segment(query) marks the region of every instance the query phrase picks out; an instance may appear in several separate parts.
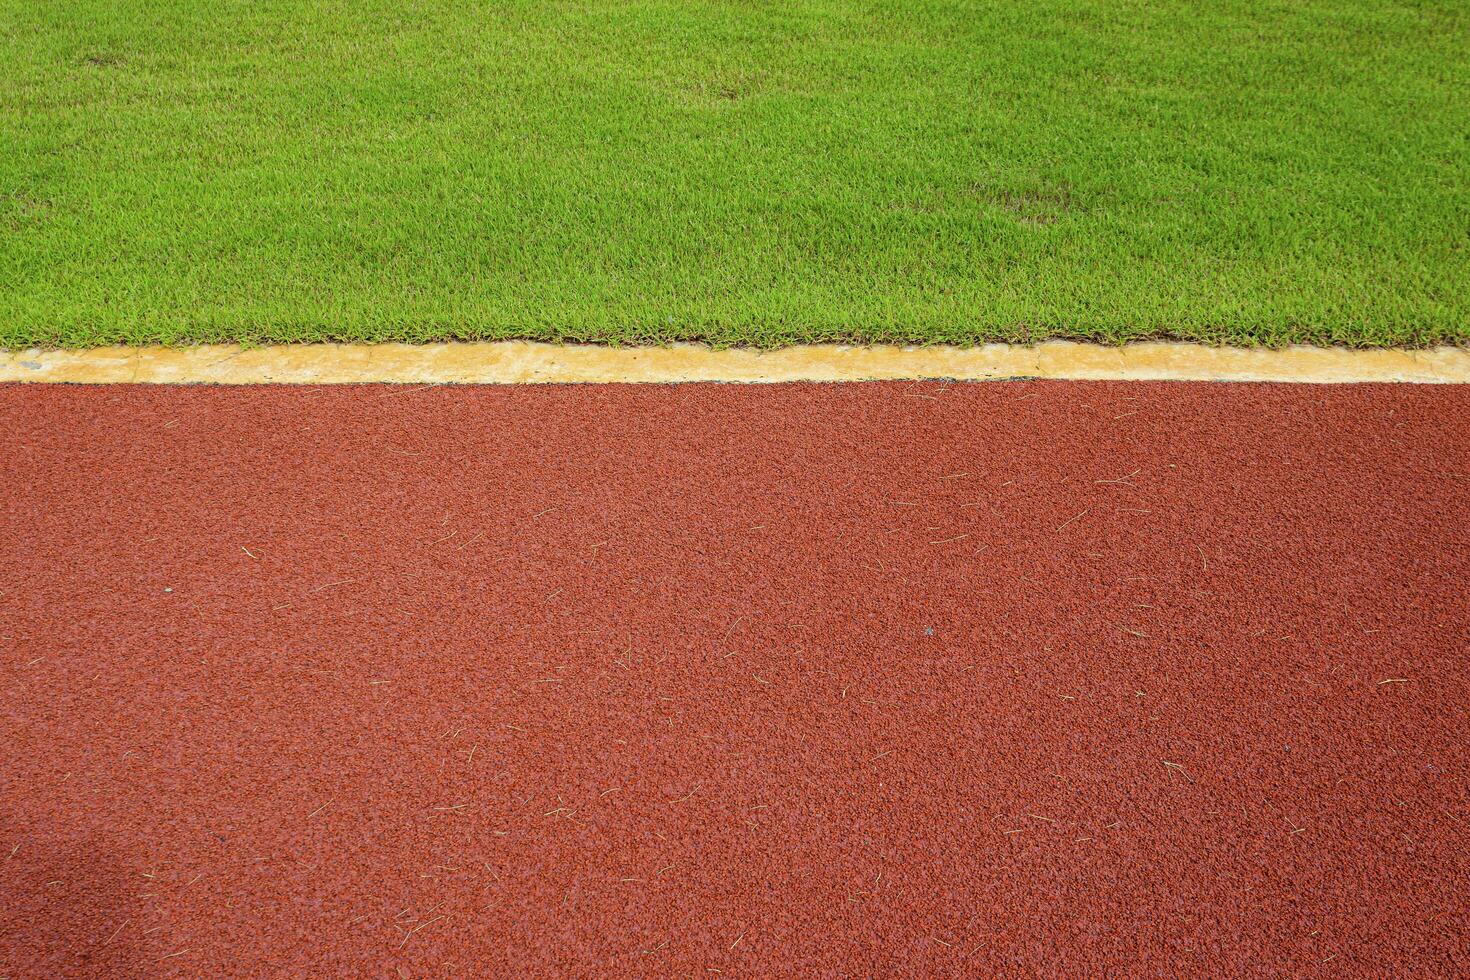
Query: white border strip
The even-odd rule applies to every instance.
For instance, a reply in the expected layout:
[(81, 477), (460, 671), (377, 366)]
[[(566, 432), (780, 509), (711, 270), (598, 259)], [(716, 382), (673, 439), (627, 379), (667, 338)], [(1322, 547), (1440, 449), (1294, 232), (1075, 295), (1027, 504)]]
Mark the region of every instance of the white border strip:
[(406, 384), (494, 383), (498, 384), (731, 382), (748, 383), (950, 379), (971, 380), (1023, 377), (1072, 380), (1470, 383), (1470, 349), (1445, 347), (1425, 350), (1361, 350), (1297, 347), (1275, 350), (1208, 347), (1194, 344), (1155, 342), (1109, 347), (1053, 340), (1035, 346), (987, 345), (976, 348), (813, 345), (766, 351), (710, 348), (695, 344), (626, 348), (517, 342), (356, 345), (326, 344), (269, 346), (247, 349), (231, 345), (205, 345), (180, 348), (138, 347), (0, 352), (0, 382), (279, 384), (401, 383)]

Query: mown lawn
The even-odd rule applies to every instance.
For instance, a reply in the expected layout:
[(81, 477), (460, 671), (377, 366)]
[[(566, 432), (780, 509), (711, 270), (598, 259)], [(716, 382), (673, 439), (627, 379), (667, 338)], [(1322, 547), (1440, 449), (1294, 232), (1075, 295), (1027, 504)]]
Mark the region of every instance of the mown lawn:
[(244, 340), (530, 338), (626, 342), (690, 339), (762, 345), (829, 339), (968, 342), (1063, 335), (1112, 341), (1158, 335), (1237, 343), (1423, 344), (1470, 340), (1470, 5), (1463, 0), (1201, 0), (951, 0), (465, 2), (461, 0), (0, 0), (0, 346)]

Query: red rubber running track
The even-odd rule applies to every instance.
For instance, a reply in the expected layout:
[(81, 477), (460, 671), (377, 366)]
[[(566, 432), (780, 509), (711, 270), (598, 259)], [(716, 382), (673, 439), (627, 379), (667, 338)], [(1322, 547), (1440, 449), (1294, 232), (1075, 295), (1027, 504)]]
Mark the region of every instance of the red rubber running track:
[(8, 387), (1, 389), (0, 686), (0, 976), (1003, 975), (1466, 975), (1470, 731), (1470, 387), (1014, 383), (956, 385), (407, 388)]

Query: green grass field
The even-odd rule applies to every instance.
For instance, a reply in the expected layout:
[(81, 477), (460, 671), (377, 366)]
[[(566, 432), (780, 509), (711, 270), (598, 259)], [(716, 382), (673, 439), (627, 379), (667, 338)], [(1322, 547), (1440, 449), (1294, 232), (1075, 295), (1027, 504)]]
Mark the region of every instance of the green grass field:
[(1118, 0), (906, 0), (450, 2), (446, 0), (0, 0), (0, 347), (160, 342), (508, 338), (773, 345), (814, 340), (965, 342), (1068, 336), (1113, 341), (1157, 335), (1235, 343), (1427, 344), (1470, 340), (1470, 6), (1465, 0), (1202, 2)]

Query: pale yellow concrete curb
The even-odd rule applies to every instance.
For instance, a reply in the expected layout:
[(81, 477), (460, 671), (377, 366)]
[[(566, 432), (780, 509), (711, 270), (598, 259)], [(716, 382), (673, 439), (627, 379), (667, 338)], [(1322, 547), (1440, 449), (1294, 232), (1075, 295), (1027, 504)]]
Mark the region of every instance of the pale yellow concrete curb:
[(1361, 351), (1300, 347), (1279, 350), (1218, 348), (1179, 343), (1143, 343), (1112, 347), (1056, 341), (1033, 346), (988, 345), (977, 348), (814, 345), (763, 352), (740, 349), (714, 350), (693, 343), (654, 348), (618, 348), (514, 342), (413, 345), (284, 345), (244, 349), (234, 346), (109, 348), (75, 351), (0, 351), (0, 382), (287, 384), (322, 384), (380, 382), (415, 384), (482, 383), (661, 383), (707, 381), (745, 383), (936, 379), (981, 380), (1010, 377), (1086, 380), (1262, 381), (1320, 383), (1377, 382), (1470, 383), (1470, 350), (1458, 348)]

